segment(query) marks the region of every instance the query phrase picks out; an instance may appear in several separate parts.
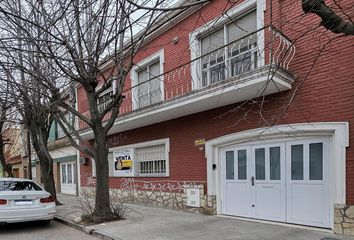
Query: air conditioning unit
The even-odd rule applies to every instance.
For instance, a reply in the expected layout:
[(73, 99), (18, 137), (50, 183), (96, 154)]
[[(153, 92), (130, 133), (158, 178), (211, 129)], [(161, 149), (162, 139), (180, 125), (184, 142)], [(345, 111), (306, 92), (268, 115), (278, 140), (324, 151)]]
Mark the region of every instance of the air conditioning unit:
[(186, 189), (187, 199), (187, 206), (192, 207), (200, 207), (200, 189), (198, 188), (188, 188)]

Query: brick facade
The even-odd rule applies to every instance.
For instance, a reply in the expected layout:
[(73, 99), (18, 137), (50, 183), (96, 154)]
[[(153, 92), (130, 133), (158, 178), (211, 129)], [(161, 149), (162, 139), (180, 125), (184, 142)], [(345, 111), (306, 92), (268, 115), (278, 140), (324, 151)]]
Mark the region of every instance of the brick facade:
[[(272, 1), (272, 7), (267, 0), (265, 16), (265, 24), (273, 24), (295, 42), (296, 54), (289, 67), (291, 73), (296, 76), (296, 81), (291, 90), (246, 102), (238, 103), (135, 129), (115, 134), (108, 137), (109, 147), (132, 144), (157, 139), (170, 138), (170, 145), (169, 162), (170, 176), (162, 178), (135, 178), (141, 181), (207, 181), (205, 151), (194, 145), (195, 140), (203, 138), (208, 140), (228, 134), (256, 128), (283, 124), (317, 122), (349, 122), (349, 144), (346, 157), (346, 198), (347, 204), (354, 204), (354, 129), (354, 79), (353, 38), (348, 36), (341, 37), (319, 28), (306, 34), (307, 29), (319, 25), (319, 19), (315, 16), (301, 16), (301, 1)], [(220, 0), (211, 2), (144, 46), (134, 60), (136, 63), (164, 48), (164, 72), (190, 61), (189, 34), (193, 30), (218, 16), (230, 6), (227, 1)], [(165, 89), (168, 93), (182, 85), (190, 91), (191, 76), (187, 74), (185, 78), (169, 82), (165, 79)], [(91, 174), (91, 165), (81, 167), (81, 184), (88, 187)], [(79, 111), (88, 111), (82, 89), (78, 89)], [(122, 183), (122, 178), (112, 177), (109, 184), (113, 188), (119, 188)], [(269, 60), (270, 36), (266, 31), (266, 64)], [(340, 2), (349, 6), (352, 2), (348, 0)], [(171, 39), (178, 36), (178, 43), (174, 44)], [(132, 104), (128, 97), (123, 105)], [(274, 10), (270, 21), (270, 9)], [(129, 75), (126, 86), (130, 86)]]

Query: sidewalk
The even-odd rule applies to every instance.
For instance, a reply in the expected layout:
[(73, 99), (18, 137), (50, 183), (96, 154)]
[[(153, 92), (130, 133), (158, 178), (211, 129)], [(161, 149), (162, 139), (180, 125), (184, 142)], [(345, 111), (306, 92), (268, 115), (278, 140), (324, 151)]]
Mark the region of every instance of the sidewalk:
[(143, 240), (147, 239), (156, 240), (186, 240), (184, 239), (204, 240), (273, 240), (354, 240), (354, 237), (339, 235), (335, 235), (331, 233), (318, 230), (300, 228), (269, 224), (251, 222), (216, 216), (208, 216), (160, 208), (146, 207), (138, 205), (126, 204), (129, 208), (133, 209), (125, 220), (107, 223), (86, 227), (74, 223), (74, 219), (81, 216), (80, 203), (74, 196), (58, 195), (59, 200), (63, 205), (57, 207), (57, 220), (65, 223), (71, 226), (103, 239), (132, 240)]

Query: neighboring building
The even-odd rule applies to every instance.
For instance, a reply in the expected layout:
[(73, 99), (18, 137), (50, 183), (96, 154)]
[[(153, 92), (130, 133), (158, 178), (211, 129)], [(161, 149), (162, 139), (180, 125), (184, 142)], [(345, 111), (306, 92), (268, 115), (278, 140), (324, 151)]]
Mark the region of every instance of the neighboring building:
[[(49, 152), (53, 159), (53, 166), (54, 178), (57, 192), (60, 192), (66, 194), (74, 195), (78, 194), (77, 183), (78, 176), (77, 163), (77, 150), (73, 147), (71, 145), (63, 130), (55, 120), (52, 125), (50, 130), (48, 142), (48, 146)], [(75, 94), (69, 88), (62, 92), (63, 96), (67, 96), (65, 100), (67, 104), (75, 105)], [(72, 114), (63, 110), (64, 111), (64, 115), (68, 123), (75, 125), (74, 119)]]
[[(53, 161), (53, 172), (56, 190), (59, 193), (74, 195), (78, 195), (77, 182), (78, 175), (77, 172), (78, 170), (76, 166), (77, 156), (77, 151), (70, 143), (64, 132), (59, 125), (56, 120), (54, 120), (49, 131), (48, 144), (48, 149)], [(31, 146), (32, 179), (38, 183), (42, 184), (40, 164), (34, 148)], [(27, 134), (24, 133), (22, 137), (23, 141), (23, 145), (22, 164), (24, 169), (27, 169), (28, 165), (28, 161)], [(62, 92), (65, 97), (65, 102), (75, 105), (75, 95), (71, 96), (69, 88)], [(72, 115), (64, 110), (64, 114), (68, 122), (72, 122), (74, 124)], [(26, 129), (22, 131), (26, 133)]]
[(23, 147), (21, 136), (21, 131), (19, 128), (13, 127), (8, 127), (3, 131), (2, 135), (4, 139), (4, 150), (5, 160), (7, 164), (9, 164), (14, 177), (21, 178), (25, 178), (27, 175), (27, 168), (23, 166), (22, 157), (22, 152), (24, 145)]
[[(55, 184), (56, 189), (57, 193), (60, 193), (72, 195), (76, 195), (78, 190), (76, 185), (78, 175), (76, 166), (77, 156), (77, 150), (73, 147), (71, 145), (65, 134), (56, 121), (54, 121), (51, 127), (48, 140), (48, 147), (49, 153), (53, 160), (53, 172)], [(39, 183), (42, 183), (41, 177), (39, 160), (36, 156), (32, 156), (32, 178)]]
[(76, 186), (77, 178), (76, 162), (77, 160), (77, 152), (75, 148), (71, 146), (69, 141), (63, 131), (57, 123), (58, 122), (54, 121), (51, 128), (48, 145), (49, 152), (53, 159), (53, 166), (54, 178), (56, 186), (57, 191), (65, 194), (77, 195), (77, 184)]
[[(310, 74), (308, 72), (316, 56), (316, 45), (324, 36), (333, 35), (323, 30), (298, 38), (308, 25), (320, 22), (315, 16), (307, 16), (300, 19), (298, 24), (291, 24), (288, 20), (302, 15), (301, 1), (272, 1), (272, 6), (265, 0), (247, 0), (231, 5), (225, 0), (214, 0), (200, 8), (194, 8), (176, 13), (176, 17), (154, 33), (133, 60), (136, 64), (126, 82), (125, 98), (121, 106), (120, 113), (109, 135), (110, 187), (128, 199), (147, 204), (192, 210), (212, 214), (228, 215), (334, 229), (337, 233), (354, 234), (354, 226), (343, 214), (354, 217), (354, 126), (354, 93), (352, 58), (353, 47), (352, 38), (342, 37), (330, 46), (332, 51), (322, 52)], [(81, 187), (93, 187), (95, 183), (95, 161), (85, 161), (80, 167)], [(83, 89), (78, 87), (78, 110), (86, 115), (88, 108)], [(92, 143), (93, 133), (80, 121), (81, 136)], [(108, 93), (99, 100), (104, 104), (110, 101)], [(279, 30), (271, 26), (271, 20)]]

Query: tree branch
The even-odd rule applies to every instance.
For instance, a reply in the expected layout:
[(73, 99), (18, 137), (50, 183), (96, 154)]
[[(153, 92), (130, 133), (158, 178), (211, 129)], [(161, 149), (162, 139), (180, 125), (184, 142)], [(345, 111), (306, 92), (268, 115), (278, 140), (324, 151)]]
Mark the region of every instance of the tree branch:
[(317, 15), (322, 18), (321, 25), (323, 26), (328, 30), (332, 32), (337, 34), (341, 33), (349, 35), (354, 35), (354, 26), (353, 22), (349, 21), (346, 21), (341, 17), (335, 13), (333, 9), (326, 5), (325, 1), (323, 0), (302, 0), (302, 8), (305, 13), (313, 13)]

